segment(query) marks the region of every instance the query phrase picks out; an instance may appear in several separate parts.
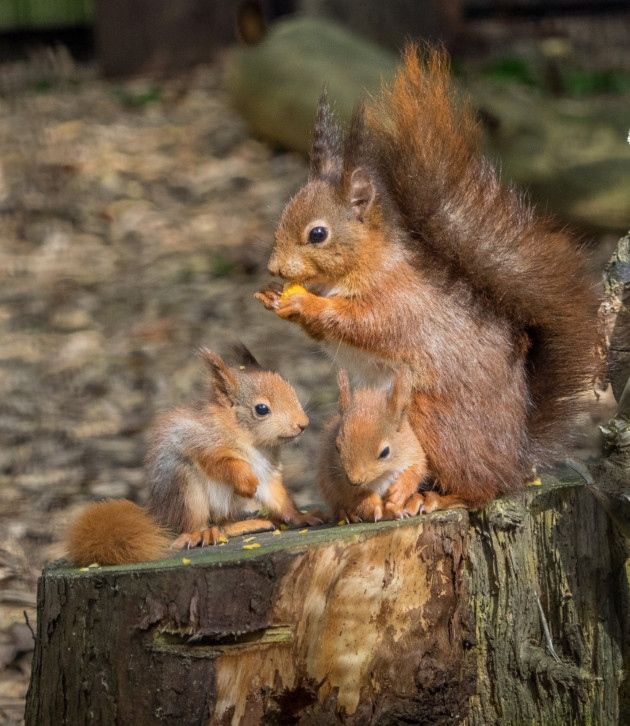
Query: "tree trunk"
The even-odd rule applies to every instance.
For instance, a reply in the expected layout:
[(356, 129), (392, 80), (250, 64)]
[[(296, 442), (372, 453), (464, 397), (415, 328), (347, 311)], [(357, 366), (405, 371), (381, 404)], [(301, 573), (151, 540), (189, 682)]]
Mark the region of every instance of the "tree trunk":
[[(630, 235), (626, 235), (619, 242), (615, 251), (606, 268), (604, 278), (604, 298), (600, 308), (600, 321), (603, 334), (601, 348), (606, 358), (606, 379), (603, 384), (610, 382), (614, 396), (619, 405), (615, 417), (602, 427), (604, 446), (608, 459), (624, 472), (627, 482), (630, 478)], [(630, 484), (626, 483), (625, 490), (630, 491)]]
[(457, 510), (401, 521), (263, 534), (247, 542), (237, 537), (225, 546), (188, 552), (159, 563), (77, 570), (60, 564), (48, 568), (39, 581), (37, 642), (25, 721), (32, 726), (93, 723), (106, 724), (384, 724), (615, 724), (621, 716), (623, 634), (628, 632), (627, 551), (615, 545), (607, 515), (576, 474), (563, 472), (515, 496), (496, 501), (480, 512)]

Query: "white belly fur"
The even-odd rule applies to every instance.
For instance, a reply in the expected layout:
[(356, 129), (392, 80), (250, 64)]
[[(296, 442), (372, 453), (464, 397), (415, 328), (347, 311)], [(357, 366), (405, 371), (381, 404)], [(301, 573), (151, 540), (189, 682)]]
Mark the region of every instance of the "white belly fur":
[(251, 466), (259, 481), (259, 485), (255, 497), (250, 499), (237, 495), (231, 485), (218, 480), (206, 478), (199, 470), (197, 474), (202, 480), (200, 487), (206, 494), (209, 511), (209, 518), (211, 522), (217, 522), (234, 519), (245, 514), (256, 512), (265, 504), (268, 499), (269, 485), (277, 470), (269, 460), (257, 450), (253, 449), (248, 454)]
[(401, 472), (395, 471), (384, 475), (373, 481), (368, 486), (368, 488), (377, 494), (382, 497), (397, 478)]
[(354, 386), (385, 387), (391, 384), (393, 372), (389, 364), (377, 356), (354, 347), (341, 343), (322, 343), (323, 348), (327, 354), (339, 368), (343, 368), (347, 371), (351, 381)]

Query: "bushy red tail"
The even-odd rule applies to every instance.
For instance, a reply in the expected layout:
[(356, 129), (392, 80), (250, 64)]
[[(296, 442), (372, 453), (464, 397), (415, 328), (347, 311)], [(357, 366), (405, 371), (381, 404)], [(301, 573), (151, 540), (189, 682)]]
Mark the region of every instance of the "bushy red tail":
[(70, 558), (77, 566), (88, 566), (94, 563), (102, 565), (123, 565), (160, 559), (166, 555), (171, 541), (165, 530), (158, 525), (143, 508), (127, 500), (107, 500), (89, 505), (78, 517), (71, 526), (67, 539), (67, 550)]
[(597, 301), (593, 285), (587, 273), (584, 256), (569, 235), (555, 228), (549, 220), (537, 216), (531, 205), (513, 189), (502, 186), (497, 172), (480, 152), (481, 131), (475, 113), (468, 101), (458, 98), (451, 79), (448, 58), (442, 50), (427, 50), (423, 61), (416, 45), (406, 48), (403, 63), (394, 82), (367, 111), (368, 129), (378, 168), (398, 206), (415, 248), (422, 248), (477, 290), (481, 298), (513, 323), (517, 330), (528, 332), (531, 342), (528, 364), (531, 404), (529, 431), (534, 455), (541, 460), (550, 459), (576, 411), (577, 397), (587, 386), (596, 371), (596, 319)]

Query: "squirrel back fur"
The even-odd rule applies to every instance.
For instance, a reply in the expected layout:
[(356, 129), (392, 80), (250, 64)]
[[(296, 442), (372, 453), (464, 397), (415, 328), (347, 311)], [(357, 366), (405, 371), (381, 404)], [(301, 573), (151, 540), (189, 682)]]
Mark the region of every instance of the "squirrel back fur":
[(428, 50), (422, 62), (417, 46), (409, 45), (392, 87), (383, 91), (375, 103), (366, 109), (364, 138), (350, 133), (346, 154), (358, 152), (351, 147), (369, 142), (371, 161), (399, 211), (412, 251), (428, 253), (456, 278), (464, 278), (483, 301), (528, 336), (527, 371), (531, 403), (528, 424), (530, 443), (535, 458), (547, 462), (562, 446), (576, 410), (577, 398), (596, 374), (597, 302), (594, 285), (586, 271), (585, 257), (574, 240), (550, 220), (537, 214), (521, 193), (502, 184), (497, 170), (481, 154), (481, 131), (474, 108), (464, 99), (458, 98), (451, 80), (448, 57), (442, 50)]

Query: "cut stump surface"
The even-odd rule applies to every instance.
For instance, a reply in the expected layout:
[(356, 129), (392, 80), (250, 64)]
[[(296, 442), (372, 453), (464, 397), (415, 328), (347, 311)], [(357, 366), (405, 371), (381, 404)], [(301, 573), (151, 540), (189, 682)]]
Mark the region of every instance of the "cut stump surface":
[(627, 568), (605, 512), (575, 473), (562, 471), (514, 496), (497, 501), (477, 513), (456, 510), (395, 522), (325, 527), (232, 539), (226, 546), (181, 552), (164, 561), (124, 567), (69, 568), (62, 563), (47, 567), (39, 581), (37, 642), (26, 712), (26, 724), (248, 724), (267, 723), (430, 724), (617, 723), (625, 693), (622, 671), (623, 634), (627, 629)]

